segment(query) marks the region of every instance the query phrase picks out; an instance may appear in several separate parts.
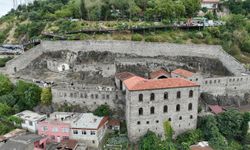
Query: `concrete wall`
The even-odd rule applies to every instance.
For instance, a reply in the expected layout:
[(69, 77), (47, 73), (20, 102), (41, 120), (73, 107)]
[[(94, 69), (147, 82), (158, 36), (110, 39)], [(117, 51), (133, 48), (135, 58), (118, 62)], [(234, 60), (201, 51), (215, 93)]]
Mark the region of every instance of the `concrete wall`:
[[(141, 135), (142, 136), (149, 130), (153, 131), (163, 137), (164, 132), (163, 125), (164, 121), (168, 121), (171, 117), (171, 124), (174, 130), (174, 137), (181, 133), (190, 129), (196, 128), (197, 116), (198, 105), (199, 87), (191, 87), (189, 88), (185, 88), (167, 89), (147, 91), (126, 91), (126, 117), (128, 133), (128, 136), (131, 141), (138, 141)], [(150, 94), (155, 92), (155, 100), (150, 102)], [(142, 93), (144, 98), (142, 102), (138, 102), (138, 96)], [(181, 98), (179, 99), (176, 98), (177, 91), (181, 91)], [(166, 100), (163, 99), (164, 92), (168, 92), (168, 99)], [(150, 109), (152, 106), (156, 109), (154, 114), (150, 114)], [(166, 104), (168, 107), (168, 112), (166, 113), (163, 112), (163, 108)], [(194, 94), (192, 98), (189, 97), (189, 91), (194, 90)], [(176, 105), (180, 103), (180, 111), (176, 113)], [(139, 108), (143, 108), (143, 115), (139, 115)], [(189, 103), (192, 103), (192, 110), (188, 110)], [(192, 114), (192, 119), (189, 118)], [(182, 119), (180, 120), (180, 116)], [(137, 123), (140, 122), (140, 124)]]

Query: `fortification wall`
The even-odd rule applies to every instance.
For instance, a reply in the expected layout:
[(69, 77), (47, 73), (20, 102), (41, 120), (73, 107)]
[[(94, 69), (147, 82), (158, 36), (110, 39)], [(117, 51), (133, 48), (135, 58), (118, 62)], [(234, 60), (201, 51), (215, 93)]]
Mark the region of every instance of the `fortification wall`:
[(245, 93), (250, 92), (250, 88), (249, 90), (250, 84), (250, 76), (236, 76), (232, 77), (228, 77), (212, 78), (204, 78), (201, 84), (201, 92), (206, 92), (210, 93), (214, 95), (233, 95), (244, 96)]
[(33, 48), (28, 51), (27, 51), (21, 55), (11, 60), (6, 63), (6, 70), (8, 74), (13, 74), (18, 71), (25, 68), (34, 60), (41, 55), (42, 55), (43, 51), (43, 49), (42, 45), (39, 45)]
[[(240, 75), (241, 73), (246, 71), (242, 64), (241, 64), (222, 50), (221, 46), (209, 45), (180, 44), (160, 43), (135, 42), (128, 41), (42, 41), (40, 45), (26, 52), (22, 55), (11, 61), (7, 65), (7, 71), (12, 74), (26, 67), (29, 63), (40, 55), (44, 52), (51, 51), (68, 50), (76, 52), (81, 51), (109, 51), (114, 53), (129, 54), (135, 54), (141, 56), (152, 56), (150, 57), (166, 55), (167, 56), (193, 56), (211, 58), (215, 58), (219, 59), (228, 70), (236, 75)], [(16, 68), (15, 70), (12, 68)]]

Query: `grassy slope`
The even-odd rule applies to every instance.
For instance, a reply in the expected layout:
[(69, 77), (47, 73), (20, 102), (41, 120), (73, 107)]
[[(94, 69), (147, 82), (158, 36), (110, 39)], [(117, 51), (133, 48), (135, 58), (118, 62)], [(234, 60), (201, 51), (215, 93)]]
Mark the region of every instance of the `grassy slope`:
[[(76, 21), (72, 22), (68, 20), (64, 19), (61, 19), (53, 21), (47, 21), (42, 31), (43, 32), (54, 33), (58, 35), (65, 35), (65, 32), (72, 31), (77, 31), (83, 29), (108, 29), (112, 28), (119, 29), (129, 27), (159, 25), (162, 25), (158, 23), (148, 22), (139, 22), (117, 21), (98, 21), (100, 22), (92, 21)], [(188, 31), (174, 30), (172, 31), (171, 30), (167, 31), (149, 32), (148, 33), (136, 35), (140, 37), (139, 41), (155, 42), (159, 42), (182, 43), (207, 44), (218, 45), (222, 45), (222, 41), (220, 39), (212, 37), (205, 32), (201, 31)], [(27, 20), (21, 21), (16, 19), (15, 17), (10, 17), (0, 22), (0, 31), (4, 33), (4, 37), (2, 40), (6, 43), (18, 43), (23, 40), (27, 38), (27, 34), (22, 34), (18, 35), (16, 30), (19, 26), (28, 24), (31, 21)], [(85, 40), (89, 39), (98, 40), (134, 40), (133, 34), (126, 32), (120, 32), (122, 33), (104, 34), (94, 34), (96, 35), (78, 34), (66, 35), (69, 40), (76, 39)], [(250, 62), (250, 54), (246, 53), (242, 53), (235, 55), (235, 58), (244, 63), (249, 64)], [(45, 37), (38, 35), (38, 38), (44, 39)], [(1, 34), (0, 36), (0, 42), (1, 44)]]

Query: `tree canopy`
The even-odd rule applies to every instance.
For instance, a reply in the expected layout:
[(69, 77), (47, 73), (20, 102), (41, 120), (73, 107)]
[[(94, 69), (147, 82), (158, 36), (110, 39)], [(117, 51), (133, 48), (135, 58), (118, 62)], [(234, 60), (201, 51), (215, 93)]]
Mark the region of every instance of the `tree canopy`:
[(111, 114), (111, 110), (109, 106), (105, 104), (106, 105), (100, 105), (93, 113), (94, 115), (101, 116), (110, 116)]

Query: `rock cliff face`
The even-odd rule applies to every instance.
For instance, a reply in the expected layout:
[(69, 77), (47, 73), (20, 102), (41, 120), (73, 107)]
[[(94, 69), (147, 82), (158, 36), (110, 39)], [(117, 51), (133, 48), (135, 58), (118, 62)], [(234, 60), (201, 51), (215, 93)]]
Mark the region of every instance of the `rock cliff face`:
[[(21, 76), (30, 76), (30, 78), (38, 78), (45, 79), (50, 78), (50, 73), (52, 77), (53, 76), (57, 75), (57, 80), (65, 81), (65, 79), (70, 80), (77, 80), (92, 84), (112, 84), (112, 78), (116, 72), (128, 71), (147, 78), (149, 73), (153, 70), (157, 68), (163, 68), (169, 71), (181, 67), (196, 72), (200, 72), (208, 76), (212, 75), (221, 76), (227, 76), (232, 75), (223, 65), (219, 60), (211, 58), (194, 57), (180, 56), (159, 56), (149, 57), (141, 56), (133, 54), (126, 54), (107, 52), (108, 51), (100, 52), (93, 51), (85, 52), (80, 52), (76, 53), (68, 50), (63, 50), (61, 51), (45, 52), (39, 57), (34, 60), (25, 68), (19, 71), (18, 74)], [(69, 65), (70, 70), (63, 72), (56, 72), (59, 63), (65, 63)], [(51, 66), (55, 68), (51, 70), (51, 67), (48, 67), (48, 62), (52, 62)]]

